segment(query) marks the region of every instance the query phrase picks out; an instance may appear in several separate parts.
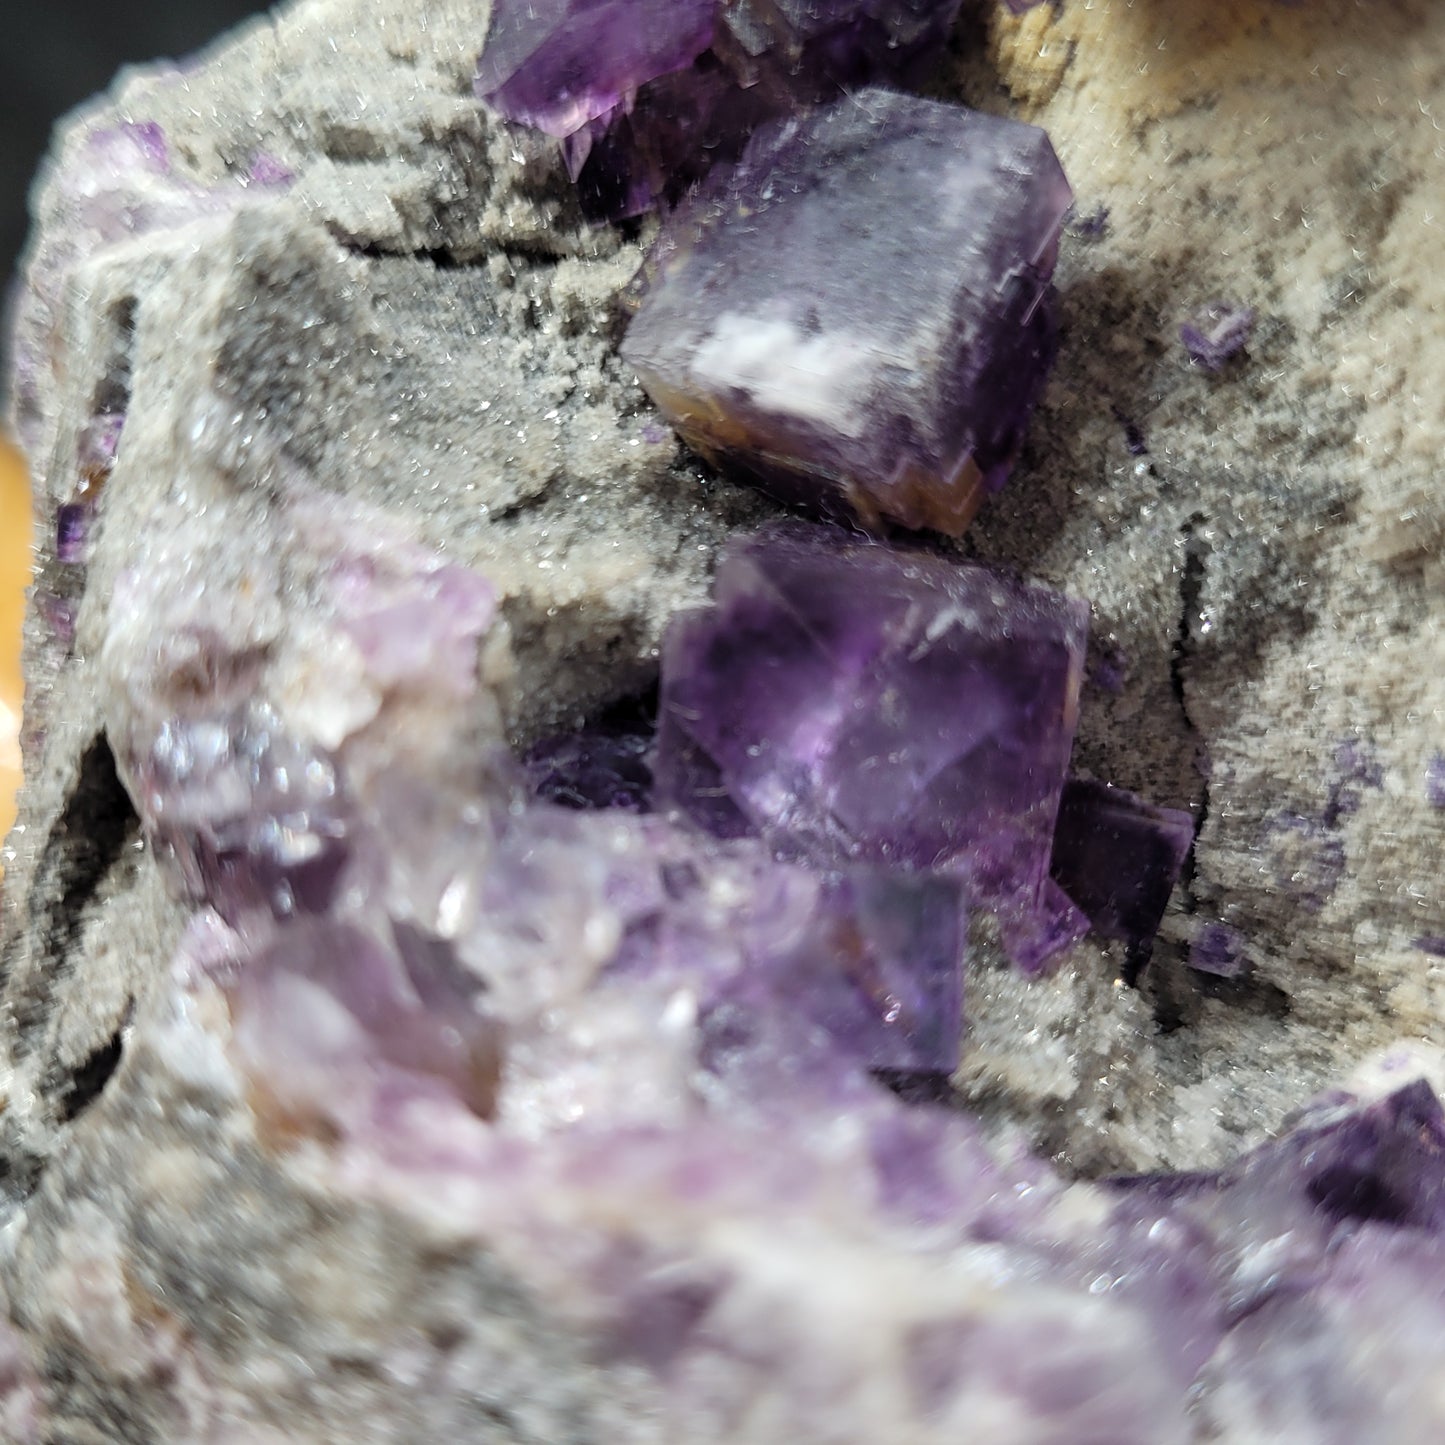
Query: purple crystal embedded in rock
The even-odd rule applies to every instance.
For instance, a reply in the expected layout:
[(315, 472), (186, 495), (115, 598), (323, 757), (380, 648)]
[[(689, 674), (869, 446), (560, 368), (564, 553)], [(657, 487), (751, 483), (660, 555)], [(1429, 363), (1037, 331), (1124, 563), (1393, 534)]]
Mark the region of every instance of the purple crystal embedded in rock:
[(86, 502), (69, 502), (61, 505), (56, 512), (56, 557), (62, 564), (79, 564), (86, 560), (92, 516), (92, 507)]
[(906, 84), (919, 80), (940, 51), (958, 8), (958, 0), (676, 0), (499, 0), (475, 82), (475, 91), (505, 117), (530, 124), (564, 140), (564, 156), (585, 208), (594, 218), (619, 218), (649, 209), (665, 196), (675, 196), (717, 161), (735, 159), (748, 134), (760, 124), (842, 96), (872, 81)]
[(1227, 301), (1216, 301), (1200, 309), (1191, 320), (1180, 327), (1179, 336), (1192, 361), (1210, 371), (1219, 371), (1227, 360), (1244, 348), (1252, 331), (1255, 319), (1255, 310)]
[(1087, 916), (1097, 932), (1146, 952), (1158, 929), (1165, 907), (1194, 840), (1194, 823), (1186, 812), (1154, 806), (1131, 792), (1101, 783), (1073, 778), (1064, 785), (1053, 844), (1051, 872), (1054, 879)]
[(650, 702), (640, 700), (620, 705), (576, 732), (546, 738), (529, 749), (522, 759), (524, 771), (537, 798), (577, 809), (618, 808), (633, 812), (646, 812), (651, 806), (652, 779), (649, 758), (656, 738), (655, 706)]
[(876, 525), (883, 520), (960, 535), (987, 492), (1003, 485), (1055, 350), (1049, 282), (1070, 190), (1044, 132), (1022, 124), (880, 90), (865, 90), (835, 108), (759, 130), (735, 171), (718, 170), (667, 222), (646, 267), (647, 289), (621, 349), (657, 405), (693, 448), (786, 500)]
[(676, 618), (664, 643), (656, 780), (658, 799), (725, 837), (753, 828), (784, 852), (831, 862), (854, 860), (957, 870), (992, 901), (1021, 899), (1027, 912), (1055, 912), (1048, 876), (1050, 845), (1077, 713), (1088, 605), (1041, 588), (1020, 586), (981, 569), (858, 541), (832, 529), (785, 523), (729, 547), (718, 569), (713, 608)]
[(1445, 752), (1436, 751), (1428, 760), (1425, 771), (1425, 791), (1427, 800), (1434, 808), (1445, 809)]
[[(814, 1046), (820, 1054), (888, 1072), (949, 1074), (958, 1066), (962, 1009), (964, 919), (958, 882), (941, 877), (911, 876), (883, 870), (855, 869), (828, 883), (820, 895), (818, 912), (787, 947), (756, 956), (750, 969), (735, 976), (717, 997), (708, 998), (699, 1024), (702, 1061), (712, 1072), (741, 1071), (758, 1079), (761, 1053), (807, 1053), (809, 1029), (821, 1031)], [(826, 1072), (829, 1062), (821, 1058), (813, 1067)]]
[(1189, 966), (1197, 971), (1229, 978), (1238, 977), (1247, 970), (1248, 962), (1244, 941), (1238, 931), (1224, 924), (1210, 924), (1202, 928), (1191, 942), (1188, 960)]
[(711, 43), (718, 0), (537, 0), (504, 0), (493, 7), (492, 25), (474, 82), (477, 94), (508, 119), (536, 127), (559, 139), (620, 107), (626, 109), (640, 85), (691, 64)]

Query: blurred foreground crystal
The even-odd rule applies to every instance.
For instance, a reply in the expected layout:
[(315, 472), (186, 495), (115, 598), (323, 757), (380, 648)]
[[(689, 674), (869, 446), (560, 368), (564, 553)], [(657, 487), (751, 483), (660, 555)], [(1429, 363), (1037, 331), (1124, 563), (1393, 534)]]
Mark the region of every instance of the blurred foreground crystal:
[(760, 130), (735, 170), (720, 169), (667, 221), (645, 269), (647, 288), (622, 350), (665, 417), (697, 451), (785, 500), (878, 526), (884, 520), (959, 535), (986, 495), (1004, 484), (1055, 351), (1050, 287), (1061, 222), (1072, 195), (1046, 136), (1031, 126), (877, 90), (864, 90), (842, 105)]

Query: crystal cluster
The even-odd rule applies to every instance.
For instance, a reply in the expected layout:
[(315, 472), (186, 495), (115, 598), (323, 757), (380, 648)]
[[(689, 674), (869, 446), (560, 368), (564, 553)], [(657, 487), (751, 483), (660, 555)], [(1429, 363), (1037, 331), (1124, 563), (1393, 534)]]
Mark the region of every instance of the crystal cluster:
[[(1445, 1329), (1438, 1288), (1445, 1131), (1433, 1095), (1416, 1085), (1374, 1104), (1345, 1100), (1221, 1173), (1067, 1185), (1040, 1164), (994, 1152), (970, 1120), (899, 1078), (946, 1074), (959, 1062), (967, 901), (996, 882), (1044, 884), (1084, 651), (1083, 604), (971, 568), (792, 522), (735, 545), (722, 562), (714, 608), (678, 620), (664, 656), (656, 785), (688, 818), (632, 812), (584, 747), (581, 773), (553, 746), (540, 753), (563, 772), (605, 780), (559, 806), (537, 797), (537, 762), (502, 757), (479, 664), (491, 642), (497, 599), (484, 579), (316, 499), (291, 496), (277, 525), (293, 540), (287, 576), (257, 570), (232, 599), (254, 647), (216, 634), (190, 568), (179, 568), (173, 630), (136, 660), (120, 627), (101, 660), (127, 679), (114, 729), (121, 770), (152, 841), (196, 910), (175, 967), (192, 1019), (217, 1019), (266, 1148), (301, 1156), (353, 1198), (386, 1203), (490, 1254), (600, 1362), (646, 1382), (666, 1439), (901, 1439), (943, 1445), (990, 1411), (1021, 1445), (1079, 1439), (1186, 1445), (1203, 1410), (1214, 1423), (1287, 1389), (1293, 1355), (1258, 1325), (1271, 1317), (1310, 1337), (1353, 1382), (1356, 1438), (1385, 1438), (1429, 1378)], [(1127, 795), (1075, 785), (1085, 815), (1103, 810), (1132, 841), (1170, 822)], [(1360, 1340), (1379, 1338), (1377, 1277), (1386, 1277), (1410, 1347), (1360, 1375)], [(305, 585), (309, 610), (280, 637), (256, 631), (283, 585)], [(638, 738), (646, 718), (617, 716), (583, 737)], [(1137, 896), (1106, 899), (1123, 926), (1140, 926)]]
[(712, 608), (675, 619), (665, 640), (656, 771), (658, 800), (722, 837), (757, 832), (779, 851), (826, 865), (852, 861), (955, 873), (991, 903), (1020, 962), (1035, 967), (1082, 931), (1082, 921), (1048, 878), (1050, 847), (1076, 721), (1089, 609), (1082, 602), (930, 556), (858, 541), (835, 529), (784, 523), (731, 547), (720, 562)]
[(530, 125), (563, 140), (564, 155), (585, 206), (594, 216), (616, 218), (644, 211), (697, 178), (717, 159), (733, 159), (749, 131), (761, 122), (832, 100), (871, 81), (903, 83), (916, 79), (934, 59), (959, 6), (954, 0), (686, 0), (498, 0), (475, 80), (476, 93), (507, 119)]
[(622, 349), (662, 413), (696, 450), (786, 500), (876, 526), (884, 520), (958, 535), (1008, 474), (1055, 350), (1049, 281), (1071, 192), (1044, 133), (1026, 125), (881, 90), (864, 90), (839, 106), (766, 127), (755, 134), (736, 169), (719, 169), (668, 219), (645, 270), (648, 286)]

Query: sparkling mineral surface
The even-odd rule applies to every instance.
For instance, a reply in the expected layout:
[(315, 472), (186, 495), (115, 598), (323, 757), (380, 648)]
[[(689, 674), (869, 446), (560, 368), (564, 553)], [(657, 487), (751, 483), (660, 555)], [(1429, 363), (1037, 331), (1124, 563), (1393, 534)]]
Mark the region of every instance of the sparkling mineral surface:
[[(1050, 846), (1077, 715), (1088, 608), (1079, 601), (934, 557), (860, 541), (834, 528), (782, 523), (730, 548), (718, 569), (713, 607), (675, 620), (664, 645), (656, 782), (659, 801), (724, 837), (755, 831), (787, 854), (830, 863), (857, 860), (958, 873), (1013, 921), (1019, 953), (1034, 964), (1067, 941), (1078, 914), (1056, 896), (1047, 874)], [(1063, 929), (1034, 956), (1026, 938)]]
[(877, 526), (884, 520), (958, 535), (1008, 474), (1055, 349), (1049, 283), (1070, 190), (1047, 139), (1037, 128), (871, 88), (832, 108), (760, 129), (735, 170), (718, 170), (667, 222), (649, 260), (647, 290), (621, 349), (655, 403), (695, 450), (781, 498)]

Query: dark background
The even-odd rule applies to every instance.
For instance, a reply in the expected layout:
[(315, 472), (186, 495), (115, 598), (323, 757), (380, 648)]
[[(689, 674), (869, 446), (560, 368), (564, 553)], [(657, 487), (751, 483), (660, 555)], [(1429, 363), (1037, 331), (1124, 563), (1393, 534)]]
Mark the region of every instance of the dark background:
[(256, 0), (115, 0), (109, 4), (80, 0), (18, 0), (0, 6), (0, 290), (10, 281), (27, 230), (26, 191), (46, 147), (53, 122), (67, 110), (108, 85), (122, 64), (180, 57), (196, 49), (244, 17), (267, 7)]

